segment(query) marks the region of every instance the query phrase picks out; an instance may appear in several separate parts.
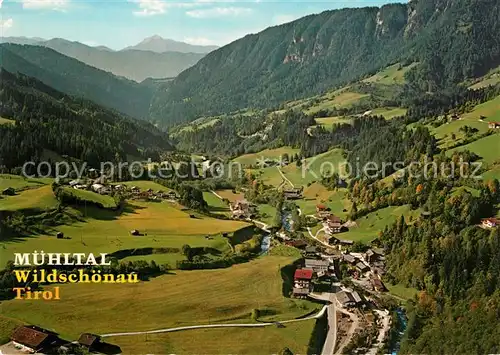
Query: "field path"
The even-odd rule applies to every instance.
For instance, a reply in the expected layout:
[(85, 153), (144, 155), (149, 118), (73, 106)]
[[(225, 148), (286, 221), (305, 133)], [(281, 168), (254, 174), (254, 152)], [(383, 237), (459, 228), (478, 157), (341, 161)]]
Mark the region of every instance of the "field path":
[(149, 334), (165, 333), (198, 329), (222, 328), (233, 327), (249, 328), (254, 327), (263, 327), (282, 324), (291, 323), (314, 319), (320, 318), (327, 310), (328, 306), (325, 305), (317, 314), (305, 318), (280, 321), (265, 323), (236, 324), (221, 324), (201, 325), (180, 327), (138, 332), (134, 332), (114, 333), (101, 335), (102, 338), (109, 337), (127, 336)]
[(286, 177), (279, 166), (275, 167), (277, 168), (280, 174), (285, 181), (293, 188), (295, 188), (294, 184)]

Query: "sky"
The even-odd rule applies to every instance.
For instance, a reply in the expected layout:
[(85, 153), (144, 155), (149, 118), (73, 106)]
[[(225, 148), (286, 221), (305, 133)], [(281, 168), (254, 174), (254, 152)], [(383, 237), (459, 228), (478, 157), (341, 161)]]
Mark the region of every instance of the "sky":
[(198, 45), (225, 45), (247, 34), (258, 32), (268, 27), (285, 23), (306, 15), (339, 8), (350, 7), (377, 6), (398, 0), (323, 0), (315, 1), (293, 0), (185, 0), (179, 1), (161, 0), (0, 0), (0, 36), (14, 36), (39, 37), (47, 39), (58, 37), (81, 42), (91, 46), (104, 45), (114, 49), (121, 49), (127, 46), (136, 44), (145, 38), (154, 35)]

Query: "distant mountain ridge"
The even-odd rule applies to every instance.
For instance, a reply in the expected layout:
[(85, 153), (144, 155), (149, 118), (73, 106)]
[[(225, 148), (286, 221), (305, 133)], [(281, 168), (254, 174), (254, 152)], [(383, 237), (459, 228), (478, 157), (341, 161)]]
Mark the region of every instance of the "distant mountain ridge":
[(46, 47), (5, 43), (0, 45), (0, 67), (12, 73), (20, 73), (32, 77), (57, 90), (66, 94), (90, 100), (98, 104), (136, 118), (142, 119), (147, 118), (149, 106), (153, 90), (152, 88), (127, 79), (118, 77), (108, 72), (96, 68)]
[[(166, 40), (165, 51), (155, 51), (131, 47), (119, 51), (115, 51), (105, 46), (91, 46), (75, 41), (71, 41), (61, 38), (55, 38), (48, 40), (40, 38), (14, 37), (4, 37), (0, 42), (27, 45), (36, 45), (50, 48), (60, 53), (78, 60), (92, 66), (135, 81), (140, 82), (148, 78), (156, 79), (174, 77), (184, 70), (197, 63), (209, 49), (201, 46), (193, 46), (180, 42)], [(175, 45), (167, 44), (171, 42)]]
[(257, 108), (274, 107), (286, 101), (312, 96), (359, 79), (397, 62), (404, 63), (419, 62), (418, 66), (408, 73), (411, 86), (421, 91), (433, 91), (485, 73), (488, 69), (500, 65), (500, 42), (494, 33), (500, 33), (500, 2), (496, 0), (413, 0), (405, 4), (390, 4), (380, 7), (351, 8), (329, 11), (304, 17), (292, 22), (269, 28), (259, 33), (249, 35), (210, 53), (195, 65), (183, 72), (156, 94), (151, 105), (151, 118), (160, 125), (171, 126), (191, 121), (203, 116), (214, 116), (250, 107)]
[(137, 50), (150, 51), (160, 53), (171, 51), (185, 53), (195, 53), (206, 54), (210, 52), (219, 48), (218, 46), (212, 46), (194, 45), (169, 39), (162, 38), (161, 36), (155, 35), (145, 39), (136, 45), (124, 48), (124, 50)]

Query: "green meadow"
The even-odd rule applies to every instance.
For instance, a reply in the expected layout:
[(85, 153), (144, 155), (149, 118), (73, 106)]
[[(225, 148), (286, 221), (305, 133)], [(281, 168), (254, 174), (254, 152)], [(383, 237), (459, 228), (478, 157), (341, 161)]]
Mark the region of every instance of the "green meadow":
[(392, 65), (370, 77), (363, 80), (361, 82), (370, 83), (374, 83), (386, 85), (403, 84), (406, 82), (404, 76), (408, 71), (415, 67), (419, 63), (413, 63), (408, 66), (404, 67), (398, 63), (393, 65)]
[[(47, 329), (56, 331), (68, 339), (77, 339), (82, 332), (89, 332), (99, 334), (140, 331), (192, 325), (199, 325), (215, 323), (252, 323), (251, 313), (255, 308), (263, 311), (259, 319), (263, 321), (276, 321), (296, 318), (320, 309), (322, 305), (305, 300), (291, 299), (283, 295), (283, 285), (291, 286), (293, 269), (282, 269), (296, 260), (291, 257), (265, 256), (252, 261), (225, 269), (207, 270), (179, 271), (135, 284), (60, 284), (61, 301), (53, 302), (46, 302), (35, 300), (11, 300), (3, 302), (0, 306), (2, 315), (19, 321), (37, 325)], [(147, 353), (148, 343), (136, 344), (141, 353)], [(126, 338), (115, 338), (114, 343), (120, 346), (122, 341), (126, 342)]]
[(6, 196), (0, 199), (0, 211), (15, 211), (36, 212), (40, 212), (58, 207), (58, 202), (53, 193), (51, 186), (47, 185), (37, 188), (32, 188), (22, 191), (14, 196)]
[(462, 151), (467, 150), (473, 152), (481, 157), (482, 161), (488, 164), (491, 164), (496, 162), (500, 162), (500, 158), (499, 154), (500, 150), (500, 134), (495, 134), (485, 137), (466, 145), (455, 148), (446, 152), (449, 156), (455, 151)]
[[(47, 252), (57, 252), (110, 253), (118, 250), (150, 247), (155, 248), (181, 248), (185, 243), (195, 247), (211, 247), (221, 250), (227, 250), (227, 241), (219, 234), (233, 232), (249, 225), (247, 223), (229, 220), (220, 220), (200, 215), (191, 217), (189, 212), (180, 210), (177, 205), (166, 202), (151, 203), (132, 201), (121, 212), (101, 209), (90, 206), (74, 212), (78, 217), (74, 223), (55, 227), (52, 232), (44, 235), (32, 236), (5, 241), (0, 249), (1, 267), (11, 258), (14, 252), (31, 252), (35, 250), (43, 250)], [(57, 239), (54, 235), (58, 232), (63, 232), (66, 239)], [(129, 232), (136, 229), (140, 232), (142, 236), (132, 236)], [(207, 240), (205, 235), (213, 235), (213, 239)]]
[(256, 153), (246, 154), (239, 157), (233, 160), (233, 161), (245, 166), (256, 165), (263, 159), (267, 159), (274, 160), (280, 159), (286, 153), (289, 157), (298, 153), (301, 150), (290, 147), (281, 147), (274, 149), (267, 149)]
[(356, 241), (360, 241), (364, 243), (368, 243), (378, 237), (378, 233), (384, 229), (388, 225), (393, 224), (400, 216), (404, 215), (407, 222), (412, 219), (416, 219), (420, 214), (420, 210), (412, 210), (408, 204), (404, 206), (392, 207), (387, 207), (373, 212), (356, 220), (357, 226), (350, 228), (348, 232), (337, 234), (335, 235), (340, 239), (344, 239)]
[(117, 205), (113, 197), (108, 195), (102, 195), (91, 191), (85, 190), (74, 189), (69, 187), (62, 187), (66, 192), (84, 201), (100, 204), (105, 208), (116, 208)]

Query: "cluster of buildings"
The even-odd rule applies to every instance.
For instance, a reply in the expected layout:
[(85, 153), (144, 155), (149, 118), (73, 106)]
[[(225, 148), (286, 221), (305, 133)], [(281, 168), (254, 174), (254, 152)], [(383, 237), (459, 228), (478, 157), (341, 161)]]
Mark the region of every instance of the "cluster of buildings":
[(254, 219), (256, 215), (256, 206), (253, 204), (246, 200), (239, 200), (234, 202), (229, 205), (231, 213), (233, 218), (238, 219)]
[(384, 251), (379, 248), (372, 248), (367, 250), (364, 254), (356, 256), (348, 253), (342, 255), (342, 260), (350, 266), (351, 271), (353, 271), (356, 278), (365, 275), (371, 271), (369, 275), (370, 280), (369, 280), (373, 291), (384, 292), (386, 288), (381, 279), (386, 272), (385, 269), (385, 262)]
[(72, 353), (72, 349), (76, 347), (83, 347), (90, 351), (97, 351), (103, 343), (101, 343), (101, 338), (97, 335), (86, 333), (82, 333), (77, 343), (72, 343), (59, 338), (57, 334), (39, 327), (31, 325), (26, 325), (18, 328), (13, 332), (10, 338), (11, 342), (4, 346), (4, 351), (7, 350), (9, 354), (20, 353), (28, 353), (32, 354), (37, 353), (57, 353), (61, 352)]
[(69, 182), (69, 186), (78, 190), (85, 190), (100, 194), (101, 195), (111, 195), (117, 192), (124, 194), (128, 194), (130, 198), (140, 198), (150, 200), (159, 200), (163, 199), (172, 200), (178, 199), (176, 193), (172, 191), (165, 192), (160, 190), (156, 191), (152, 189), (142, 190), (136, 186), (129, 187), (123, 184), (106, 184), (102, 179), (98, 179), (90, 183), (83, 183), (79, 180), (74, 180)]
[(340, 217), (336, 216), (330, 212), (329, 208), (321, 203), (316, 206), (316, 217), (322, 221), (327, 233), (331, 234), (341, 233), (344, 227), (340, 218)]
[(296, 298), (305, 298), (309, 293), (313, 291), (313, 281), (321, 278), (325, 276), (329, 276), (334, 273), (334, 268), (328, 260), (312, 258), (318, 255), (317, 248), (312, 246), (306, 248), (305, 253), (306, 258), (304, 260), (303, 267), (296, 269), (294, 275), (294, 279), (293, 296)]

